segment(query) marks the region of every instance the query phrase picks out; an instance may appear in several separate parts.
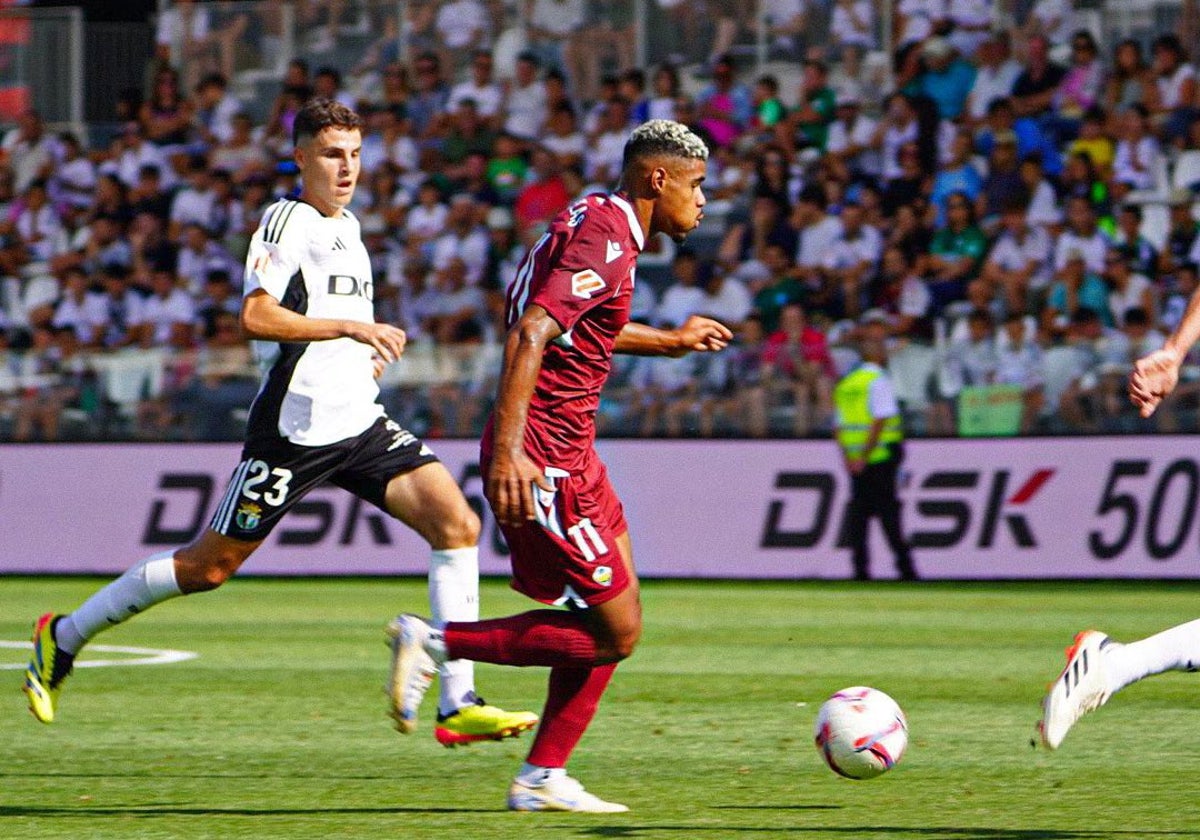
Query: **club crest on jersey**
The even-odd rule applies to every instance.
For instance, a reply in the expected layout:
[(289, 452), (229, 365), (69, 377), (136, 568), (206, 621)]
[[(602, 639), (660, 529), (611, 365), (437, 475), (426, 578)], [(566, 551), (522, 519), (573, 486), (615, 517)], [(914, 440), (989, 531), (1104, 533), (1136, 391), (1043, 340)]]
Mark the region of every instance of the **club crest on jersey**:
[(594, 570), (592, 574), (593, 581), (597, 584), (603, 586), (607, 586), (611, 585), (613, 576), (611, 567), (607, 566), (597, 566)]
[(571, 277), (572, 295), (582, 299), (590, 299), (592, 295), (606, 287), (602, 278), (593, 270), (586, 269), (575, 273)]
[(239, 507), (236, 513), (236, 523), (241, 530), (249, 531), (253, 530), (260, 524), (262, 508), (251, 502), (244, 502)]

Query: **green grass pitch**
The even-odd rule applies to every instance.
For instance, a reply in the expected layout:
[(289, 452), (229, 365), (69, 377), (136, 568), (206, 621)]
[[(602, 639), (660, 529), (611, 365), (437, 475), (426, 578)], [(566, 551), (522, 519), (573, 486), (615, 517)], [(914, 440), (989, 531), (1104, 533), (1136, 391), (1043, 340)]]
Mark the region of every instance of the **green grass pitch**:
[[(1200, 774), (1200, 677), (1173, 673), (1132, 687), (1077, 727), (1057, 754), (1033, 751), (1029, 744), (1043, 688), (1061, 665), (1063, 648), (1077, 629), (1096, 625), (1120, 639), (1141, 636), (1200, 615), (1200, 587), (1193, 584), (867, 584), (649, 582), (645, 585), (646, 631), (641, 648), (620, 669), (570, 769), (595, 792), (631, 806), (628, 815), (514, 815), (502, 809), (507, 784), (529, 740), (445, 750), (431, 738), (432, 696), (418, 736), (400, 737), (385, 716), (383, 623), (396, 611), (423, 609), (423, 580), (235, 581), (220, 591), (168, 603), (100, 638), (99, 643), (196, 651), (199, 658), (171, 665), (78, 669), (64, 693), (57, 723), (42, 727), (28, 714), (18, 688), (23, 650), (0, 649), (10, 690), (1, 694), (0, 838), (353, 838), (527, 840), (531, 837), (660, 840), (801, 838), (979, 840), (1197, 837), (1200, 829), (1195, 783)], [(909, 752), (896, 770), (872, 782), (847, 782), (825, 768), (811, 742), (812, 721), (825, 695), (851, 684), (869, 684), (893, 694), (910, 716)], [(98, 580), (0, 578), (0, 640), (23, 640), (37, 611), (72, 607), (99, 584)], [(545, 671), (481, 666), (478, 682), (490, 701), (513, 708), (540, 708)], [(496, 581), (482, 591), (486, 616), (524, 609), (528, 603)]]

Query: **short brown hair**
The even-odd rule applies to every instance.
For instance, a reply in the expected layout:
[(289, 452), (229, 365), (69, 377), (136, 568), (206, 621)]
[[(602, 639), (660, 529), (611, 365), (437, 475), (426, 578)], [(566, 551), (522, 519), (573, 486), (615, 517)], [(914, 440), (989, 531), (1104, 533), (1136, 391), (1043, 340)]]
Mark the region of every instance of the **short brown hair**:
[(306, 101), (295, 117), (293, 128), (293, 145), (299, 145), (304, 139), (314, 137), (322, 130), (329, 127), (362, 130), (362, 119), (355, 111), (336, 101), (326, 98), (313, 98)]

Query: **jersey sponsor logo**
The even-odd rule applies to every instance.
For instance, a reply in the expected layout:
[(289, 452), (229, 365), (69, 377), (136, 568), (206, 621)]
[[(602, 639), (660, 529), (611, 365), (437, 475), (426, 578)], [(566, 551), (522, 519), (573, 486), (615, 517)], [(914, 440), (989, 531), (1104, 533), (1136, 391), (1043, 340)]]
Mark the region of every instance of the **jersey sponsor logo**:
[(586, 269), (575, 273), (571, 277), (572, 294), (576, 297), (583, 299), (589, 299), (596, 293), (605, 288), (605, 284), (602, 278), (592, 269)]
[(605, 262), (608, 264), (619, 258), (623, 252), (620, 244), (612, 240), (608, 240), (606, 246), (606, 257)]
[(369, 280), (363, 280), (350, 275), (330, 275), (328, 279), (328, 295), (360, 296), (369, 301), (373, 300), (373, 283)]

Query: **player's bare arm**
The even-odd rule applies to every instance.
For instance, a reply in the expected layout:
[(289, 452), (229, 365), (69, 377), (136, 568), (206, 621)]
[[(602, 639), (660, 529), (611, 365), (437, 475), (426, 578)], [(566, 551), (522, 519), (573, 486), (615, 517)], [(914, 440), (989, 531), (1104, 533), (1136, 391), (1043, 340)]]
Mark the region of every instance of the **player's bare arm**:
[(651, 356), (660, 355), (679, 357), (691, 352), (714, 352), (724, 349), (732, 338), (732, 333), (726, 326), (712, 319), (701, 316), (692, 316), (677, 329), (663, 330), (630, 321), (618, 335), (614, 348), (615, 352), (626, 354)]
[(1139, 410), (1142, 417), (1149, 418), (1164, 398), (1172, 392), (1177, 384), (1181, 365), (1188, 351), (1200, 337), (1200, 290), (1192, 295), (1180, 324), (1166, 342), (1163, 348), (1147, 355), (1135, 363), (1129, 386), (1130, 399)]
[(294, 312), (284, 307), (266, 291), (258, 289), (245, 298), (241, 315), (241, 325), (246, 336), (252, 339), (283, 342), (309, 342), (348, 338), (372, 347), (384, 362), (395, 362), (405, 349), (406, 337), (404, 331), (390, 324), (361, 322), (350, 320), (313, 318)]
[(531, 305), (509, 331), (506, 341), (499, 383), (494, 427), (495, 451), (485, 491), (497, 519), (503, 524), (518, 525), (536, 517), (532, 490), (534, 483), (546, 490), (553, 489), (542, 472), (525, 453), (524, 438), (528, 409), (547, 344), (562, 334), (562, 327), (540, 306)]

